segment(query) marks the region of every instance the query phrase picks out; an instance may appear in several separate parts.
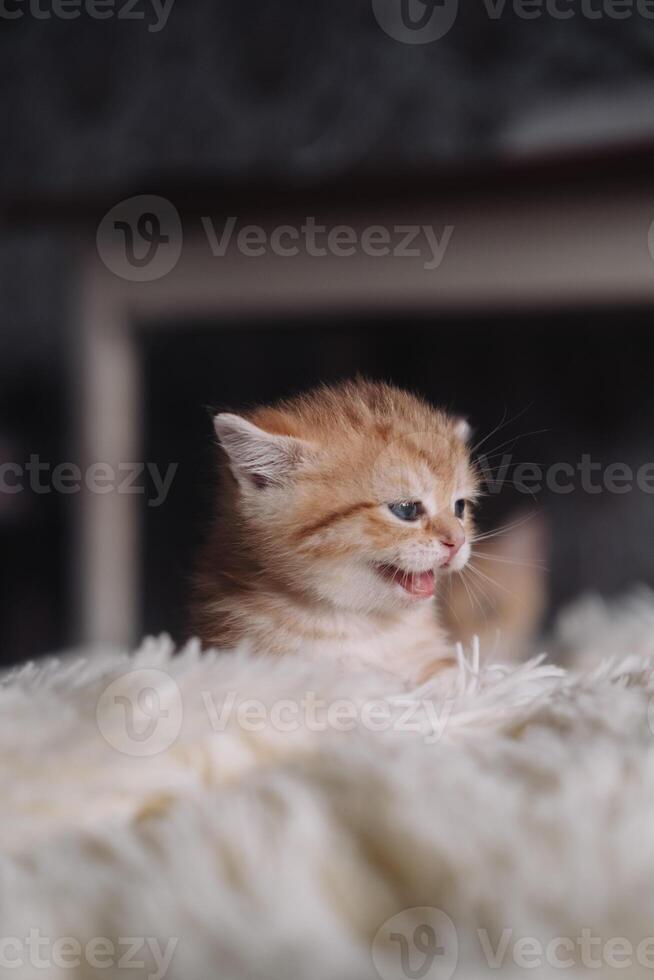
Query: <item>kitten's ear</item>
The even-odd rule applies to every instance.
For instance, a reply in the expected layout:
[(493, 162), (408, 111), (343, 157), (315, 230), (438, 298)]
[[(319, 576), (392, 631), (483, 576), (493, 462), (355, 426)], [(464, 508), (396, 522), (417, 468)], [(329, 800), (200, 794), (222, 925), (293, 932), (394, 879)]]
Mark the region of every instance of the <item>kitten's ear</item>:
[(472, 428), (466, 419), (462, 417), (455, 419), (454, 426), (455, 433), (459, 439), (465, 443), (469, 441), (472, 434)]
[(269, 433), (240, 416), (223, 412), (213, 418), (214, 428), (220, 444), (227, 455), (232, 471), (239, 483), (260, 488), (270, 485), (282, 485), (300, 463), (309, 455), (310, 449), (309, 444), (297, 438)]

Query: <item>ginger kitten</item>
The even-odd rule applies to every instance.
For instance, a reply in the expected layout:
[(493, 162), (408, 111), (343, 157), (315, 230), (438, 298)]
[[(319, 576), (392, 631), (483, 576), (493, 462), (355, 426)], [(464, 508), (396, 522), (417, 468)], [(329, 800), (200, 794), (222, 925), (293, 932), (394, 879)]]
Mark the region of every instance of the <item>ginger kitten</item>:
[(303, 396), (243, 414), (217, 414), (213, 423), (223, 453), (216, 515), (196, 582), (194, 628), (205, 644), (224, 648), (242, 643), (259, 654), (322, 656), (352, 665), (373, 664), (414, 683), (430, 675), (451, 656), (448, 641), (438, 619), (435, 600), (443, 577), (462, 568), (469, 558), (472, 527), (471, 504), (477, 494), (477, 477), (466, 446), (468, 423), (435, 409), (413, 395), (385, 384), (357, 381), (334, 387), (321, 387)]

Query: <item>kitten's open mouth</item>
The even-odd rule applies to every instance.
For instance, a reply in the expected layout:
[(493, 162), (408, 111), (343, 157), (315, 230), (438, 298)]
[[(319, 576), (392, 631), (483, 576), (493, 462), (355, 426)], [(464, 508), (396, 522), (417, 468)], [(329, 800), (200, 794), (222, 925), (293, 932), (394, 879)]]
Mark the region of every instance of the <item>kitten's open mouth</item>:
[(404, 591), (417, 598), (428, 598), (434, 595), (435, 583), (435, 578), (433, 570), (418, 572), (410, 572), (393, 565), (375, 565), (379, 574), (388, 581), (392, 581), (401, 586)]

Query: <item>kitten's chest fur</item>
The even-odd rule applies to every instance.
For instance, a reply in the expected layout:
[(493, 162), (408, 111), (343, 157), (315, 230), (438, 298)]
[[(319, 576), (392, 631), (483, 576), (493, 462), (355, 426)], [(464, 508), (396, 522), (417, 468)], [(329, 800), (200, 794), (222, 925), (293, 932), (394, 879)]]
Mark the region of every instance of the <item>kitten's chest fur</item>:
[[(418, 683), (432, 672), (435, 664), (447, 659), (449, 654), (446, 638), (436, 619), (435, 603), (429, 600), (422, 608), (407, 610), (384, 618), (344, 613), (332, 617), (331, 629), (323, 629), (320, 635), (310, 637), (308, 643), (304, 642), (301, 633), (305, 626), (310, 630), (312, 626), (311, 616), (306, 623), (299, 621), (300, 630), (296, 637), (299, 641), (298, 651), (304, 650), (311, 656), (329, 658), (350, 669), (367, 666), (385, 670), (409, 682)], [(292, 624), (289, 633), (294, 633)]]
[(416, 607), (387, 614), (367, 614), (342, 611), (298, 599), (282, 592), (229, 589), (220, 594), (214, 585), (213, 599), (205, 608), (208, 614), (200, 631), (204, 643), (222, 647), (240, 644), (257, 654), (280, 656), (295, 655), (331, 660), (337, 666), (355, 670), (370, 667), (385, 670), (410, 683), (418, 683), (432, 673), (436, 665), (449, 662), (451, 652), (445, 633), (439, 624), (434, 600), (421, 601)]

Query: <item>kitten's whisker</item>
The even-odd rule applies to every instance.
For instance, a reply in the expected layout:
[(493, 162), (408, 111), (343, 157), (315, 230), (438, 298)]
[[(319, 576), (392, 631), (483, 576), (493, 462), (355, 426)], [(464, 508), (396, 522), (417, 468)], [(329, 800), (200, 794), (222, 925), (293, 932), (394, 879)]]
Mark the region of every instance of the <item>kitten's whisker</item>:
[[(469, 564), (465, 569), (461, 569), (462, 579), (463, 582), (469, 595), (471, 594), (485, 621), (487, 618), (487, 614), (475, 591), (474, 585), (472, 580), (469, 580), (467, 585), (466, 582), (466, 577), (464, 572), (470, 570)], [(468, 589), (468, 583), (470, 586), (470, 592)]]
[[(491, 497), (496, 498), (498, 490), (502, 489), (505, 484), (504, 483), (494, 491), (478, 491), (475, 495), (475, 499), (486, 499)], [(530, 490), (526, 487), (519, 485), (524, 492), (529, 494), (534, 500), (536, 503), (536, 497), (535, 492)], [(511, 483), (511, 481), (504, 481), (507, 483), (515, 487), (516, 487), (516, 484)]]
[(476, 498), (487, 497), (491, 495), (495, 496), (507, 486), (513, 487), (519, 492), (527, 494), (535, 501), (537, 500), (537, 491), (530, 488), (521, 482), (517, 482), (511, 477), (500, 479), (493, 477), (481, 479), (481, 486), (485, 485), (493, 488), (486, 491), (481, 490), (476, 492)]
[(464, 569), (460, 569), (461, 580), (464, 587), (470, 603), (472, 609), (474, 610), (474, 604), (472, 598), (465, 575), (464, 574)]
[(535, 503), (537, 499), (536, 492), (524, 486), (524, 484), (513, 484), (518, 489), (522, 489), (522, 491), (526, 491), (531, 497)]
[[(482, 586), (481, 581), (477, 580), (476, 585), (478, 589), (481, 593), (485, 600), (489, 605), (492, 609), (496, 605), (493, 601), (491, 597), (487, 592), (485, 588)], [(471, 563), (467, 567), (470, 573), (477, 574), (478, 570)]]
[[(518, 434), (508, 439), (492, 448), (491, 453), (496, 454), (504, 447), (519, 440), (520, 439), (535, 435), (547, 433), (547, 432), (552, 431), (548, 428), (544, 428), (537, 430), (530, 430), (530, 431)], [(482, 454), (483, 458), (489, 458), (487, 457)], [(475, 451), (471, 449), (471, 453)]]
[[(504, 465), (509, 466), (518, 465), (506, 460), (506, 456), (507, 454), (500, 451), (494, 451), (487, 453), (482, 453), (474, 458), (474, 462), (478, 465), (481, 460), (487, 463), (497, 458), (504, 459)], [(498, 466), (501, 464), (494, 464)]]
[[(460, 619), (453, 606), (445, 594), (445, 589), (440, 594), (448, 609), (457, 622), (460, 624)], [(451, 595), (452, 582), (452, 578), (450, 575), (448, 583), (450, 592)]]
[(484, 560), (493, 561), (505, 564), (513, 565), (530, 568), (537, 568), (543, 570), (549, 569), (546, 563), (537, 561), (531, 562), (523, 561), (519, 559), (514, 559), (501, 556), (496, 556), (489, 553), (472, 550), (470, 554), (474, 557), (478, 557)]
[(479, 576), (486, 581), (492, 586), (500, 588), (508, 594), (517, 599), (516, 593), (511, 590), (476, 567), (471, 564), (468, 567)]
[(511, 418), (507, 420), (507, 409), (505, 406), (501, 422), (496, 426), (470, 450), (471, 454), (473, 453), (490, 438), (504, 427), (516, 421), (520, 418), (533, 406), (533, 402), (529, 402), (524, 408)]
[(498, 536), (523, 525), (534, 518), (536, 514), (530, 514), (521, 519), (502, 526), (492, 531), (483, 533), (480, 535), (476, 535), (470, 538), (470, 543), (472, 544)]
[[(495, 495), (507, 485), (511, 486), (520, 492), (527, 493), (536, 503), (537, 497), (536, 491), (531, 489), (521, 482), (517, 482), (509, 476), (504, 480), (491, 479), (494, 488), (493, 493)], [(489, 496), (491, 492), (482, 492), (478, 496)]]
[[(531, 489), (521, 482), (516, 481), (510, 471), (511, 467), (504, 471), (504, 475), (500, 478), (499, 474), (503, 470), (503, 466), (489, 467), (483, 470), (478, 466), (478, 474), (481, 486), (493, 487), (492, 491), (477, 491), (476, 496), (481, 497), (488, 496), (490, 492), (496, 494), (507, 485), (512, 486), (519, 490), (528, 494), (535, 500), (536, 498), (536, 491)], [(544, 466), (545, 464), (530, 461), (529, 465), (540, 467)], [(517, 469), (520, 463), (512, 464), (513, 469)]]
[[(512, 463), (512, 462), (501, 464), (495, 464), (495, 468), (499, 468), (503, 465), (507, 466), (507, 468), (515, 467), (527, 461), (531, 465), (543, 466), (547, 465), (544, 461), (530, 460), (526, 461), (522, 460), (518, 463)], [(480, 460), (487, 462), (498, 457), (502, 458), (506, 456), (506, 454), (501, 452), (498, 452), (487, 455), (483, 454), (474, 461), (478, 465)], [(489, 466), (488, 469), (492, 469), (494, 468)]]
[(476, 444), (470, 450), (471, 455), (490, 438), (504, 426), (504, 424), (508, 424), (506, 420), (507, 411), (505, 407), (502, 418), (499, 424), (494, 427), (491, 431)]

